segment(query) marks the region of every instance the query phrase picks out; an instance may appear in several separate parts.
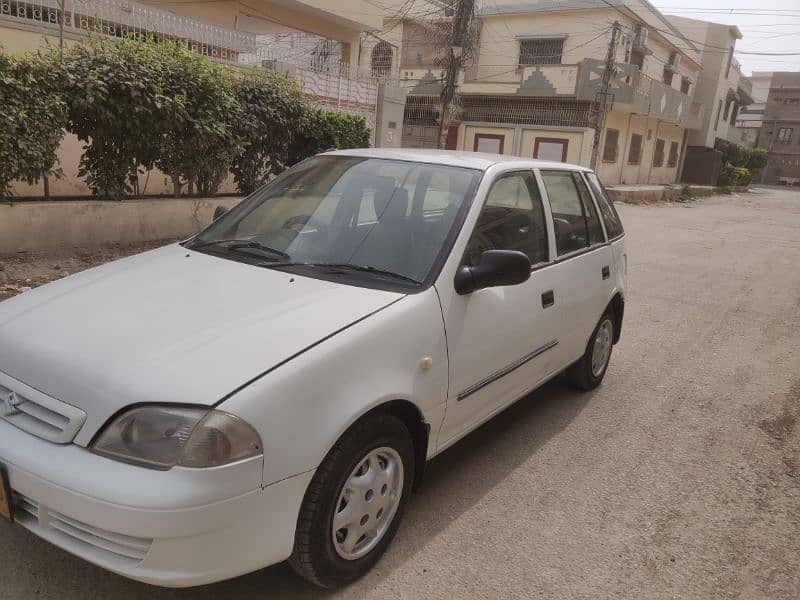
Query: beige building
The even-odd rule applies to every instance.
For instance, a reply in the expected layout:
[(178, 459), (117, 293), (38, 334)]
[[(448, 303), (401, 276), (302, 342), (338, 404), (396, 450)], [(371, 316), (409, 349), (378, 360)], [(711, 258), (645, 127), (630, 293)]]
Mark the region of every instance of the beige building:
[[(286, 72), (297, 80), (309, 98), (318, 106), (364, 116), (376, 134), (376, 142), (383, 145), (394, 137), (383, 132), (389, 121), (397, 122), (402, 119), (403, 95), (384, 87), (368, 72), (361, 72), (358, 67), (365, 40), (371, 39), (371, 32), (382, 27), (384, 12), (367, 0), (342, 0), (334, 4), (325, 0), (268, 0), (207, 2), (203, 0), (134, 2), (127, 0), (66, 0), (64, 36), (67, 44), (81, 42), (90, 28), (112, 37), (121, 37), (134, 32), (150, 32), (159, 37), (185, 40), (192, 49), (216, 61), (232, 66), (269, 68)], [(48, 41), (55, 44), (59, 33), (60, 10), (58, 0), (1, 0), (0, 5), (0, 44), (5, 52), (23, 52), (43, 48)], [(89, 195), (89, 189), (77, 175), (82, 143), (73, 136), (66, 136), (59, 154), (64, 178), (49, 181), (52, 196)], [(164, 174), (154, 171), (143, 176), (140, 185), (149, 194), (171, 194), (171, 184)], [(16, 196), (38, 196), (42, 194), (42, 184), (32, 186), (18, 182), (13, 191)], [(223, 186), (223, 192), (233, 191), (232, 181)]]
[(745, 144), (751, 147), (758, 147), (760, 130), (762, 126), (773, 73), (754, 71), (749, 78), (752, 85), (752, 104), (740, 109), (736, 122), (736, 127), (740, 130)]
[[(469, 150), (481, 150), (557, 160), (589, 165), (594, 135), (593, 109), (615, 20), (622, 26), (614, 52), (616, 74), (611, 83), (607, 119), (600, 140), (598, 174), (607, 184), (672, 183), (677, 180), (687, 132), (700, 129), (703, 122), (702, 106), (693, 99), (700, 72), (700, 55), (696, 47), (646, 0), (495, 0), (478, 4), (476, 24), (479, 34), (474, 55), (459, 78), (460, 118), (449, 125), (448, 147)], [(429, 16), (425, 21), (407, 19), (391, 29), (400, 40), (399, 78), (408, 91), (403, 141), (405, 145), (427, 147), (437, 144), (438, 100), (442, 72), (436, 65), (441, 52), (435, 35), (436, 21)]]
[(746, 145), (748, 140), (736, 124), (740, 109), (752, 103), (752, 85), (749, 79), (742, 75), (741, 68), (733, 56), (737, 40), (743, 37), (738, 27), (679, 17), (668, 17), (672, 22), (688, 38), (701, 44), (701, 60), (702, 70), (696, 87), (695, 100), (702, 104), (706, 116), (701, 128), (690, 132), (683, 180), (691, 183), (716, 185), (722, 165), (720, 153), (714, 150), (719, 140)]

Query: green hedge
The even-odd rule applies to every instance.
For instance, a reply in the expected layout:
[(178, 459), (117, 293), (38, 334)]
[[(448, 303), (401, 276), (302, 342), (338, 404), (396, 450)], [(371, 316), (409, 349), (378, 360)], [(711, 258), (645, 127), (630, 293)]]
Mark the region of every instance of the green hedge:
[(179, 42), (156, 42), (151, 39), (120, 39), (94, 38), (66, 49), (62, 58), (56, 49), (17, 57), (0, 54), (0, 149), (0, 196), (9, 196), (11, 181), (22, 179), (32, 182), (42, 177), (57, 175), (56, 154), (65, 129), (84, 142), (79, 173), (97, 198), (116, 198), (143, 193), (138, 187), (139, 175), (156, 166), (171, 178), (175, 195), (188, 194), (207, 195), (215, 193), (230, 171), (240, 191), (247, 194), (295, 162), (324, 149), (369, 146), (370, 131), (364, 118), (317, 109), (306, 102), (296, 81), (280, 74), (223, 67), (198, 55)]
[(9, 196), (11, 181), (22, 180), (32, 184), (59, 174), (56, 167), (58, 150), (66, 123), (67, 106), (59, 87), (49, 75), (53, 66), (47, 57), (37, 55), (27, 56), (8, 56), (0, 52), (0, 197)]
[(732, 143), (722, 140), (718, 140), (715, 147), (723, 153), (723, 168), (720, 175), (719, 185), (748, 186), (753, 178), (757, 177), (767, 164), (768, 155), (766, 150), (758, 148), (752, 148)]
[(752, 178), (752, 174), (747, 168), (734, 166), (729, 163), (723, 166), (719, 180), (719, 185), (722, 186), (747, 187), (751, 182)]

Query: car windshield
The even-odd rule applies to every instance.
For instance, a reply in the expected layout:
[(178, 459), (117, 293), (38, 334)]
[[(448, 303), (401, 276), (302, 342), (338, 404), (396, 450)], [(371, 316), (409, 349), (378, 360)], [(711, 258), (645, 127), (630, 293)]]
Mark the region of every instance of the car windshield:
[(312, 276), (350, 275), (358, 280), (381, 280), (403, 285), (419, 285), (426, 281), (443, 258), (472, 197), (480, 175), (476, 170), (432, 164), (372, 158), (323, 155), (306, 160), (256, 192), (188, 243), (188, 247), (275, 268), (300, 269)]

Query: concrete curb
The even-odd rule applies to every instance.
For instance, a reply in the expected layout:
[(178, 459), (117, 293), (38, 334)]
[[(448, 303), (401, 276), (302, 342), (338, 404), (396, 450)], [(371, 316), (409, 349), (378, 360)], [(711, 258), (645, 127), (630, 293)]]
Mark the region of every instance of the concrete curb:
[(218, 205), (230, 207), (241, 201), (241, 197), (152, 199), (111, 201), (95, 201), (91, 200), (5, 203), (0, 204), (0, 254), (10, 254), (22, 251), (50, 250), (74, 246), (89, 247), (112, 243), (126, 244), (189, 237), (209, 224)]

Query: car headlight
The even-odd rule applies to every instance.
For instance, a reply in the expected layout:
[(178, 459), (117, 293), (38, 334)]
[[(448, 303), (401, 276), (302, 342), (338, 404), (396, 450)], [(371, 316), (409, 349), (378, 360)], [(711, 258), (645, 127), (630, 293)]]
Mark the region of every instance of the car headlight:
[(166, 470), (176, 466), (199, 468), (219, 466), (260, 455), (263, 451), (260, 436), (250, 425), (237, 417), (224, 412), (206, 408), (150, 405), (134, 408), (121, 414), (104, 429), (90, 448), (96, 453), (118, 460), (154, 469)]

